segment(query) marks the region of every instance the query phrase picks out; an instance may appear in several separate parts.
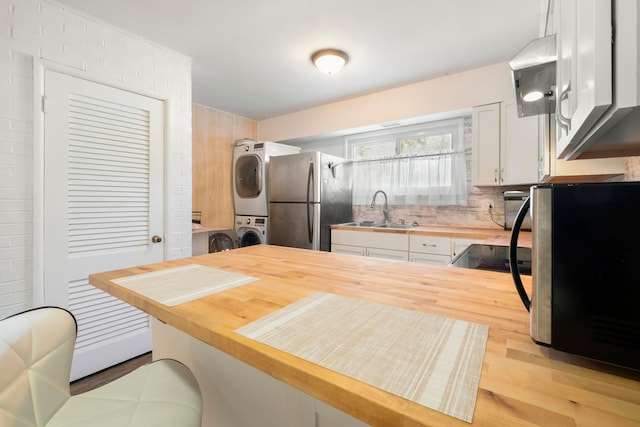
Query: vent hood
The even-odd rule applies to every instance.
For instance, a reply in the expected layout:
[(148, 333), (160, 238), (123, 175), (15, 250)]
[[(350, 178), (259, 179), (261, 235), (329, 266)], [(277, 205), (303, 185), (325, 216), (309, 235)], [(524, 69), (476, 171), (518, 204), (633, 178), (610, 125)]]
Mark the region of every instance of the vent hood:
[(513, 83), (515, 88), (516, 100), (519, 117), (531, 116), (555, 112), (555, 100), (554, 93), (556, 78), (556, 64), (557, 60), (555, 34), (536, 39), (527, 44), (518, 54), (509, 61), (509, 65), (512, 71)]

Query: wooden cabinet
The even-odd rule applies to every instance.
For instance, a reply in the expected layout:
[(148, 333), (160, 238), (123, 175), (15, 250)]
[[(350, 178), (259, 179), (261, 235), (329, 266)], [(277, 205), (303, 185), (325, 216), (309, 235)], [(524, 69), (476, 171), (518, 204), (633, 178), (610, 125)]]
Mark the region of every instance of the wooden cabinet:
[(233, 228), (234, 214), (232, 192), (232, 145), (235, 140), (246, 138), (256, 138), (257, 132), (257, 125), (255, 121), (193, 103), (192, 108), (192, 210), (202, 212), (201, 221), (203, 226), (215, 228)]
[(539, 142), (538, 121), (536, 117), (518, 118), (515, 101), (504, 102), (484, 105), (473, 108), (472, 117), (472, 137), (473, 141), (472, 154), (472, 163), (473, 185), (480, 186), (491, 186), (532, 184), (538, 182), (538, 152)]
[(391, 233), (368, 231), (336, 230), (331, 230), (331, 251), (337, 253), (398, 260), (408, 260), (408, 249), (409, 235), (402, 233)]

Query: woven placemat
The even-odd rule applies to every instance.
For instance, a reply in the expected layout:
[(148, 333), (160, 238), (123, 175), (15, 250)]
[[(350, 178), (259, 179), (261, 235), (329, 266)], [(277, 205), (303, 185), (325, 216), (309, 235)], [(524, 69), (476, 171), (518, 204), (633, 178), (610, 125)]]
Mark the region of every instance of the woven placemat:
[(433, 409), (468, 422), (472, 420), (489, 328), (482, 325), (395, 307), (324, 293), (316, 293), (240, 328), (236, 332), (242, 335)]
[(168, 306), (173, 306), (227, 290), (258, 280), (257, 278), (241, 274), (194, 264), (135, 275), (113, 280), (113, 282)]

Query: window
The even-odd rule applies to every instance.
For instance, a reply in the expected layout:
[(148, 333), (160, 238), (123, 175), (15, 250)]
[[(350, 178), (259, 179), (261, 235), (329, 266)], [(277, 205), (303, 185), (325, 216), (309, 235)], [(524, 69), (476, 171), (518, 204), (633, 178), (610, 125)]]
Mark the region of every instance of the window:
[(431, 205), (461, 205), (466, 203), (467, 189), (467, 172), (463, 141), (463, 119), (461, 118), (357, 135), (347, 138), (347, 146), (350, 151), (354, 166), (353, 204), (369, 204), (375, 191), (383, 190), (389, 195), (389, 204), (404, 205), (422, 204)]

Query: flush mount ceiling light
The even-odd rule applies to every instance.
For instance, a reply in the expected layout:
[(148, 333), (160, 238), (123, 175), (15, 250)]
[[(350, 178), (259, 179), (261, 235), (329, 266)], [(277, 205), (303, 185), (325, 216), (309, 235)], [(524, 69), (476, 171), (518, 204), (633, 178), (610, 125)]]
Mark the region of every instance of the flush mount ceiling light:
[(327, 74), (334, 74), (341, 70), (348, 60), (347, 54), (343, 51), (335, 49), (322, 49), (312, 54), (311, 59), (318, 69)]

